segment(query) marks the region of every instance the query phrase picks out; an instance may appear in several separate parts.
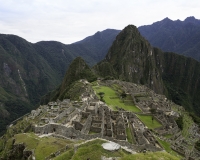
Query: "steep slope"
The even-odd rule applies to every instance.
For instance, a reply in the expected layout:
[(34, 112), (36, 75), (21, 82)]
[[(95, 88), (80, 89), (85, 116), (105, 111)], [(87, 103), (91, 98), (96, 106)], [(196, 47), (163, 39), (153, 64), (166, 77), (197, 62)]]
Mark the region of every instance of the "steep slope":
[(182, 21), (179, 20), (173, 21), (168, 18), (163, 19), (162, 21), (156, 22), (151, 25), (148, 25), (142, 26), (138, 28), (141, 34), (150, 42), (152, 46), (158, 47), (164, 51), (171, 52), (175, 52), (186, 56), (191, 57), (199, 61), (200, 61), (200, 20), (196, 19), (193, 17), (189, 17)]
[[(108, 52), (105, 59), (101, 62), (94, 66), (96, 73), (102, 76), (110, 76), (117, 77), (123, 80), (146, 85), (158, 93), (162, 93), (175, 102), (183, 106), (189, 110), (194, 112), (200, 115), (200, 102), (199, 97), (200, 93), (199, 88), (200, 90), (200, 63), (191, 58), (189, 58), (173, 53), (166, 53), (156, 48), (151, 47), (149, 43), (141, 36), (139, 32), (135, 26), (129, 25), (118, 35), (112, 46)], [(105, 63), (108, 66), (109, 70), (114, 70), (109, 73), (105, 67)]]
[(8, 113), (0, 115), (0, 124), (1, 122), (0, 133), (9, 122), (30, 111), (33, 106), (38, 103), (41, 96), (45, 94), (48, 90), (52, 90), (58, 83), (58, 81), (56, 78), (57, 75), (48, 64), (46, 60), (41, 56), (36, 51), (32, 44), (21, 38), (16, 36), (8, 35), (0, 35), (0, 98), (1, 108), (4, 112), (2, 113)]
[(99, 32), (99, 31), (93, 35), (86, 38), (82, 40), (71, 45), (69, 46), (73, 46), (74, 45), (76, 47), (80, 45), (85, 47), (83, 48), (87, 48), (90, 52), (94, 54), (94, 56), (97, 61), (98, 62), (104, 58), (113, 42), (118, 34), (119, 34), (120, 30), (110, 29), (106, 29), (106, 30)]
[(41, 104), (44, 104), (50, 101), (57, 100), (57, 99), (62, 100), (66, 98), (69, 98), (73, 100), (74, 94), (72, 97), (72, 93), (69, 93), (70, 89), (76, 87), (77, 85), (78, 90), (75, 94), (79, 95), (81, 93), (81, 89), (85, 89), (80, 86), (81, 84), (77, 82), (78, 80), (82, 79), (86, 79), (90, 82), (95, 81), (97, 78), (95, 74), (93, 73), (91, 69), (85, 62), (81, 57), (77, 57), (77, 58), (73, 60), (73, 61), (70, 65), (60, 86), (55, 90), (51, 92), (50, 92), (41, 99)]
[[(104, 61), (100, 63), (103, 67), (102, 63), (106, 64), (107, 61), (111, 66), (108, 68), (113, 68), (117, 74), (113, 76), (118, 75), (118, 79), (119, 78), (123, 80), (132, 82), (137, 83), (146, 84), (157, 92), (163, 94), (164, 90), (160, 73), (160, 68), (156, 68), (156, 56), (153, 51), (152, 48), (148, 42), (141, 36), (139, 32), (135, 26), (129, 25), (119, 34), (108, 52)], [(98, 73), (100, 73), (100, 75), (109, 76), (111, 73), (108, 72), (108, 75), (105, 75), (106, 69), (101, 71), (104, 71), (102, 72), (98, 71), (98, 69), (102, 68), (98, 65), (93, 68), (96, 68)]]
[(33, 44), (28, 42), (24, 39), (17, 36), (0, 34), (0, 104), (1, 102), (0, 109), (1, 113), (6, 113), (4, 114), (0, 114), (0, 132), (5, 129), (5, 126), (11, 121), (26, 113), (31, 110), (31, 108), (39, 102), (41, 97), (42, 96), (55, 88), (61, 81), (64, 76), (66, 71), (70, 64), (76, 57), (80, 56), (91, 66), (95, 64), (101, 60), (105, 55), (112, 42), (116, 36), (119, 31), (115, 30), (108, 30), (110, 29), (100, 32), (98, 32), (94, 35), (87, 38), (74, 44), (66, 45), (59, 42), (53, 41), (43, 41)]

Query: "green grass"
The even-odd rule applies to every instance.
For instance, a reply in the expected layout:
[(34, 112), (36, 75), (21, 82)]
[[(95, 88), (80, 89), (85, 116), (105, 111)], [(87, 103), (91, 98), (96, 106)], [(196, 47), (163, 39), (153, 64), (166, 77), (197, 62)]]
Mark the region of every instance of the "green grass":
[(174, 135), (170, 134), (166, 134), (168, 135), (164, 135), (164, 137), (169, 138), (170, 138)]
[(71, 149), (67, 151), (58, 156), (59, 157), (54, 158), (54, 160), (70, 160), (74, 154), (74, 149)]
[(104, 150), (102, 146), (100, 145), (105, 142), (101, 140), (95, 140), (88, 142), (78, 147), (78, 148), (75, 154), (73, 151), (74, 150), (69, 150), (55, 158), (54, 160), (65, 160), (69, 159), (74, 160), (87, 160), (87, 158), (90, 158), (90, 160), (101, 160), (101, 156), (112, 157), (121, 157), (121, 159), (119, 160), (146, 160), (144, 159), (153, 160), (179, 160), (180, 158), (170, 154), (166, 152), (149, 152), (145, 153), (131, 154), (121, 149), (117, 151), (110, 151)]
[(189, 129), (192, 125), (194, 123), (192, 119), (188, 114), (184, 113), (183, 116), (183, 126), (182, 135), (187, 138), (189, 135)]
[(180, 160), (180, 158), (174, 156), (169, 154), (170, 153), (162, 152), (149, 152), (145, 153), (146, 154), (142, 153), (129, 155), (126, 155), (122, 158), (119, 160)]
[[(129, 104), (123, 103), (123, 102), (112, 88), (105, 86), (102, 86), (98, 87), (93, 87), (93, 88), (96, 92), (98, 97), (100, 98), (101, 97), (97, 94), (100, 92), (104, 92), (105, 93), (103, 99), (104, 99), (106, 104), (110, 106), (113, 110), (116, 110), (116, 106), (117, 106), (124, 109), (128, 111), (136, 112), (140, 112), (142, 111), (138, 108), (132, 103), (133, 104)], [(112, 100), (112, 97), (116, 97), (114, 98)]]
[(95, 140), (90, 142), (89, 142), (80, 146), (75, 154), (72, 159), (73, 160), (87, 160), (85, 159), (90, 158), (92, 160), (101, 160), (101, 156), (112, 157), (122, 157), (125, 153), (126, 152), (122, 152), (124, 151), (120, 149), (119, 151), (115, 151), (111, 152), (104, 149), (103, 148), (101, 145), (104, 143), (105, 143), (105, 141), (99, 140)]
[(16, 145), (18, 143), (26, 142), (25, 143), (25, 145), (27, 149), (35, 149), (37, 146), (40, 140), (39, 137), (35, 136), (32, 135), (34, 134), (25, 134), (21, 133), (23, 134), (16, 134), (15, 137), (16, 142), (15, 140)]
[(127, 138), (129, 143), (133, 143), (133, 142), (132, 136), (130, 128), (126, 128)]
[(15, 135), (15, 139), (17, 141), (14, 143), (25, 143), (26, 148), (29, 149), (34, 149), (36, 159), (46, 159), (44, 158), (50, 155), (50, 154), (55, 152), (63, 148), (68, 144), (72, 143), (71, 141), (64, 139), (55, 138), (50, 136), (51, 137), (45, 137), (41, 138), (37, 136), (33, 133), (28, 133), (24, 134), (19, 134)]
[(163, 126), (154, 118), (153, 122), (152, 120), (152, 116), (150, 115), (137, 115), (140, 120), (150, 129), (154, 129)]
[(167, 152), (174, 156), (181, 158), (183, 157), (178, 154), (178, 153), (171, 149), (170, 144), (168, 142), (161, 140), (160, 139), (156, 137), (156, 139), (159, 143), (166, 151)]

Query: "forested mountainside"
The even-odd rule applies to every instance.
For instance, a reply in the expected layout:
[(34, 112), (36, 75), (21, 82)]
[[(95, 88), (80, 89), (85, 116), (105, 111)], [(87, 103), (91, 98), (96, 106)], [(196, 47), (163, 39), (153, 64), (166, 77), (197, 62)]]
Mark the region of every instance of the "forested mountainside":
[(23, 115), (35, 107), (39, 103), (41, 96), (56, 88), (60, 83), (65, 74), (66, 71), (72, 61), (77, 57), (81, 57), (85, 60), (87, 64), (91, 66), (95, 64), (101, 60), (103, 56), (101, 55), (105, 55), (116, 35), (120, 31), (114, 30), (108, 30), (110, 29), (104, 31), (95, 33), (96, 34), (76, 43), (68, 45), (59, 42), (53, 41), (42, 41), (34, 44), (29, 42), (22, 38), (14, 35), (10, 35), (0, 34), (0, 103), (0, 132), (4, 130), (6, 126), (13, 120)]
[(200, 63), (192, 58), (188, 58), (178, 54), (174, 53), (164, 52), (157, 48), (152, 47), (147, 40), (144, 39), (136, 27), (132, 25), (129, 25), (119, 34), (111, 47), (108, 52), (105, 59), (99, 63), (94, 67), (96, 73), (104, 77), (109, 76), (113, 76), (114, 78), (118, 78), (122, 80), (143, 84), (154, 90), (156, 93), (164, 94), (178, 104), (183, 106), (190, 111), (192, 111), (199, 115), (200, 115), (200, 102), (199, 98), (200, 92)]
[(172, 19), (166, 18), (160, 21), (156, 22), (151, 25), (147, 25), (141, 26), (138, 28), (141, 34), (150, 42), (152, 46), (157, 47), (166, 52), (173, 52), (178, 53), (184, 55), (188, 57), (191, 57), (199, 61), (200, 61), (200, 20), (196, 19), (194, 18), (196, 17), (187, 17), (184, 21), (178, 20), (173, 21)]
[[(89, 82), (97, 80), (97, 76), (95, 75), (91, 69), (81, 57), (77, 57), (77, 58), (73, 60), (68, 69), (60, 86), (53, 91), (50, 92), (41, 98), (41, 104), (46, 104), (50, 101), (56, 101), (57, 99), (61, 100), (66, 99), (76, 100), (78, 97), (86, 90), (82, 87), (79, 86), (83, 84), (81, 83), (76, 82), (81, 79), (87, 79)], [(75, 89), (76, 87), (77, 89), (77, 90)]]

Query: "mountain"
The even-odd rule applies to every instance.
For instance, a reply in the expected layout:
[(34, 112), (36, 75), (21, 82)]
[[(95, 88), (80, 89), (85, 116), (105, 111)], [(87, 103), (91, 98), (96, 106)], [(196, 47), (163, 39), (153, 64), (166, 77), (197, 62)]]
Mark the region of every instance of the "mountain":
[(96, 34), (76, 43), (68, 45), (63, 44), (59, 42), (53, 41), (42, 41), (34, 44), (29, 42), (22, 38), (14, 35), (10, 35), (0, 34), (0, 112), (0, 134), (10, 122), (23, 115), (28, 112), (39, 104), (41, 97), (46, 94), (50, 91), (53, 90), (60, 84), (63, 77), (71, 62), (77, 57), (83, 57), (87, 64), (91, 66), (95, 64), (101, 60), (106, 54), (113, 40), (115, 39), (116, 35), (119, 31), (109, 29), (104, 31), (95, 33)]
[(131, 82), (143, 84), (154, 90), (156, 93), (165, 94), (168, 98), (173, 100), (176, 103), (183, 106), (189, 110), (194, 112), (200, 116), (200, 102), (199, 98), (200, 92), (200, 63), (194, 59), (183, 56), (173, 53), (163, 52), (157, 48), (152, 47), (147, 40), (144, 39), (136, 27), (132, 25), (129, 25), (118, 35), (113, 43), (106, 56), (106, 58), (95, 66), (94, 67), (94, 71), (101, 76), (112, 76), (119, 79)]
[[(82, 91), (85, 91), (83, 87), (81, 87), (79, 86), (83, 84), (78, 82), (77, 81), (81, 79), (85, 79), (90, 82), (97, 80), (97, 76), (95, 75), (91, 69), (81, 57), (77, 57), (77, 58), (73, 60), (69, 67), (61, 84), (57, 89), (51, 92), (50, 92), (41, 99), (41, 104), (46, 104), (50, 101), (56, 101), (57, 99), (62, 100), (67, 98), (73, 100), (81, 95)], [(69, 89), (73, 89), (73, 93), (71, 90)], [(77, 89), (77, 90), (75, 89), (76, 87)]]
[(178, 53), (184, 55), (188, 57), (191, 57), (199, 61), (200, 61), (200, 20), (196, 19), (194, 18), (196, 17), (187, 17), (184, 21), (180, 21), (180, 20), (173, 21), (168, 18), (166, 18), (160, 21), (156, 22), (151, 25), (140, 26), (138, 29), (142, 35), (143, 36), (150, 42), (152, 46), (157, 47), (166, 52), (173, 52)]
[(0, 132), (2, 131), (9, 122), (23, 115), (29, 111), (39, 102), (41, 96), (45, 94), (48, 90), (52, 90), (57, 85), (59, 80), (57, 78), (58, 74), (50, 67), (48, 63), (35, 49), (34, 45), (21, 38), (17, 36), (9, 35), (2, 35), (1, 33), (0, 38), (0, 105), (0, 110), (6, 114), (1, 114), (0, 121), (1, 125)]
[[(0, 159), (4, 160), (11, 159), (17, 160), (36, 159), (69, 159), (73, 160), (92, 159), (102, 159), (103, 156), (109, 159), (118, 159), (122, 160), (133, 159), (167, 159), (176, 160), (184, 158), (187, 159), (198, 159), (200, 154), (199, 143), (199, 126), (195, 124), (193, 118), (184, 110), (182, 106), (177, 105), (167, 99), (164, 95), (160, 95), (145, 86), (118, 80), (110, 80), (100, 79), (96, 80), (96, 77), (89, 66), (86, 64), (82, 58), (77, 57), (70, 65), (60, 86), (56, 91), (51, 93), (53, 99), (44, 105), (41, 105), (36, 109), (25, 115), (11, 124), (7, 129), (6, 133), (0, 138)], [(139, 38), (136, 28), (129, 26), (122, 33), (133, 30), (133, 35)], [(140, 37), (141, 42), (145, 39)], [(125, 95), (122, 101), (122, 94)]]
[(95, 57), (96, 55), (97, 61), (95, 62), (98, 62), (104, 58), (113, 42), (118, 34), (119, 34), (120, 30), (111, 29), (107, 29), (105, 30), (99, 33), (99, 31), (92, 36), (90, 36), (80, 41), (73, 44), (74, 46), (75, 44), (77, 48), (78, 45), (81, 45), (90, 50), (90, 52), (94, 54)]

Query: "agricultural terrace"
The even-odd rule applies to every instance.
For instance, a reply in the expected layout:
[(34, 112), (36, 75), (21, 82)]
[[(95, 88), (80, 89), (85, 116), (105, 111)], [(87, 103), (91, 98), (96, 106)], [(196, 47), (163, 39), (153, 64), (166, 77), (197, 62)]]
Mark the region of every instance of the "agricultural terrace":
[(107, 105), (113, 109), (113, 110), (117, 110), (116, 107), (116, 106), (120, 108), (124, 108), (122, 109), (133, 112), (141, 112), (141, 110), (137, 107), (134, 105), (134, 102), (129, 100), (127, 103), (126, 98), (123, 100), (121, 99), (119, 94), (117, 94), (115, 90), (110, 87), (106, 86), (93, 86), (93, 88), (95, 91), (98, 97), (100, 98), (100, 94), (99, 96), (98, 93), (103, 92), (104, 94), (103, 99)]
[(157, 120), (150, 115), (137, 115), (138, 118), (150, 129), (154, 129), (162, 126)]

